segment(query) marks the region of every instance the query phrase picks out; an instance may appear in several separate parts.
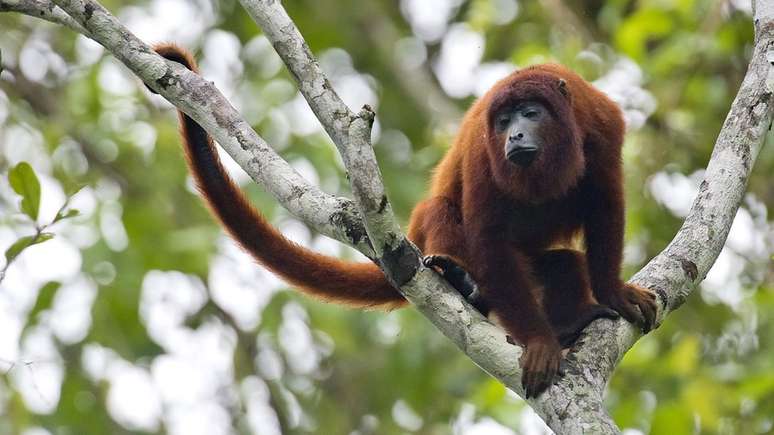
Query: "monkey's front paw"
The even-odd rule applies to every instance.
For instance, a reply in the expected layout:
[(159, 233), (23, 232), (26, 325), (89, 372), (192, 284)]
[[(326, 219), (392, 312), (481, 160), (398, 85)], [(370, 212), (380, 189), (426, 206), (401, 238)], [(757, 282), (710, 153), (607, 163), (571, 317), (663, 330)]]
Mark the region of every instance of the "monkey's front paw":
[(640, 327), (645, 334), (654, 328), (656, 321), (657, 309), (656, 296), (653, 292), (632, 284), (622, 284), (621, 289), (617, 292), (612, 293), (612, 297), (605, 301), (599, 301), (607, 304), (618, 312), (628, 321)]
[(544, 337), (538, 337), (530, 340), (526, 344), (526, 350), (521, 359), (521, 363), (523, 371), (522, 380), (526, 398), (536, 397), (552, 384), (559, 369), (562, 358), (561, 348), (555, 339)]
[(428, 255), (423, 258), (423, 263), (425, 266), (433, 269), (446, 279), (459, 293), (467, 299), (467, 301), (483, 312), (478, 305), (480, 301), (480, 292), (477, 284), (466, 270), (461, 266), (459, 261), (448, 255)]

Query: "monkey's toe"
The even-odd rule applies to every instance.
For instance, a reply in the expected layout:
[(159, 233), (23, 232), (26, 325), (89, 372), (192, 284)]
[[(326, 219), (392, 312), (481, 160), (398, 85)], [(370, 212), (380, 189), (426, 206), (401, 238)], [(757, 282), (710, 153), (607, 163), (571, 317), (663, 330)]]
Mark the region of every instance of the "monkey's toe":
[(425, 255), (422, 261), (424, 266), (431, 268), (436, 268), (439, 272), (444, 273), (449, 269), (456, 266), (458, 267), (455, 261), (448, 256), (444, 255)]
[(536, 397), (551, 385), (554, 381), (558, 371), (562, 357), (561, 349), (553, 339), (544, 339), (538, 338), (527, 343), (525, 352), (522, 357), (522, 366), (523, 370), (522, 379), (522, 383), (525, 393), (526, 398)]
[(628, 321), (636, 325), (641, 329), (643, 333), (647, 333), (656, 326), (658, 308), (655, 295), (650, 291), (631, 284), (624, 284), (620, 291), (616, 293), (614, 298), (609, 301), (609, 305)]

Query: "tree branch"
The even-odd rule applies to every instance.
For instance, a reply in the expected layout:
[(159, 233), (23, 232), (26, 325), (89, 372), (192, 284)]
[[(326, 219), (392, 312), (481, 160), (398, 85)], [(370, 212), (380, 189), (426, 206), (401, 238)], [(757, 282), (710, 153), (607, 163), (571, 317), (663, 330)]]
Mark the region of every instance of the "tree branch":
[(406, 240), (396, 220), (382, 183), (380, 172), (371, 143), (371, 129), (375, 115), (367, 105), (356, 115), (345, 105), (323, 73), (307, 44), (279, 1), (269, 0), (240, 0), (243, 6), (260, 26), (297, 82), (300, 91), (336, 145), (347, 170), (355, 201), (364, 219), (365, 228), (375, 255), (371, 258), (379, 264), (390, 281), (399, 289), (412, 278), (421, 264), (419, 251)]
[[(279, 2), (270, 0), (240, 0), (245, 8), (260, 25), (296, 79), (300, 90), (338, 147), (347, 167), (360, 215), (345, 200), (326, 195), (303, 181), (244, 121), (212, 85), (183, 68), (163, 60), (129, 32), (94, 0), (55, 0), (57, 5), (144, 81), (200, 123), (256, 181), (272, 193), (287, 208), (321, 232), (350, 243), (376, 260), (390, 279), (423, 314), (478, 365), (518, 394), (523, 394), (518, 360), (523, 348), (507, 343), (505, 333), (487, 321), (433, 272), (421, 266), (419, 252), (407, 241), (397, 226), (387, 200), (370, 143), (372, 112), (367, 107), (355, 115), (334, 92), (301, 36)], [(774, 80), (774, 5), (758, 0), (755, 11), (756, 44), (749, 69), (717, 141), (699, 193), (683, 226), (669, 246), (633, 277), (633, 282), (657, 291), (661, 304), (659, 320), (681, 305), (711, 267), (722, 248), (746, 186), (746, 182), (772, 120), (772, 84)], [(602, 319), (592, 323), (567, 357), (567, 375), (539, 397), (528, 402), (556, 433), (619, 433), (602, 402), (605, 386), (620, 358), (641, 335), (628, 322)], [(40, 0), (0, 0), (0, 9), (28, 13), (49, 4)], [(362, 215), (371, 245), (364, 236), (351, 236), (363, 228)]]
[(299, 90), (307, 101), (313, 111), (336, 145), (340, 148), (346, 143), (350, 124), (354, 115), (332, 88), (331, 84), (324, 75), (317, 61), (312, 54), (309, 47), (279, 1), (271, 0), (240, 0), (243, 7), (262, 29), (265, 35), (269, 39), (298, 84)]
[(53, 23), (62, 25), (86, 36), (90, 36), (88, 31), (53, 3), (47, 0), (4, 0), (0, 2), (0, 12), (16, 12), (45, 20)]
[[(631, 282), (655, 290), (661, 303), (658, 319), (659, 325), (668, 314), (679, 307), (704, 278), (723, 248), (734, 218), (743, 198), (747, 182), (757, 156), (772, 125), (774, 80), (774, 5), (765, 1), (756, 1), (754, 14), (755, 32), (755, 48), (746, 74), (717, 140), (697, 196), (683, 225), (667, 248), (653, 259), (632, 278)], [(596, 321), (586, 329), (584, 335), (593, 339), (587, 340), (571, 353), (572, 373), (539, 400), (544, 403), (535, 409), (557, 433), (580, 433), (585, 430), (595, 433), (617, 433), (617, 428), (603, 431), (593, 425), (607, 417), (601, 408), (597, 412), (584, 408), (584, 401), (572, 400), (575, 391), (590, 389), (596, 394), (608, 381), (616, 365), (641, 335), (633, 326), (623, 321), (612, 322)]]

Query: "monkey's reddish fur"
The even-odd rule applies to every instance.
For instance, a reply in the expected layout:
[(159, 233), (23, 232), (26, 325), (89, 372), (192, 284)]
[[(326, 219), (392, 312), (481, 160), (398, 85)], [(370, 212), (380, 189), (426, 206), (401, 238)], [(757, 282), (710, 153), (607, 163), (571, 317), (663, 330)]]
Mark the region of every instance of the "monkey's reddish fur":
[[(549, 63), (518, 70), (497, 83), (467, 111), (455, 142), (435, 171), (429, 198), (418, 205), (412, 214), (408, 236), (424, 253), (449, 255), (472, 274), (481, 287), (484, 301), (510, 334), (527, 345), (524, 376), (545, 376), (547, 380), (532, 380), (533, 388), (543, 390), (558, 366), (556, 337), (585, 319), (598, 302), (611, 306), (629, 320), (651, 326), (656, 313), (653, 294), (622, 282), (619, 277), (622, 255), (624, 215), (621, 150), (625, 128), (620, 109), (607, 97), (569, 69)], [(352, 263), (317, 254), (286, 239), (252, 207), (221, 165), (212, 141), (200, 126), (180, 111), (181, 126), (188, 162), (204, 198), (232, 236), (263, 265), (312, 296), (353, 306), (394, 308), (406, 304), (403, 298), (388, 282), (379, 268), (373, 263)], [(494, 132), (492, 120), (499, 109), (519, 101), (538, 101), (550, 111), (550, 121), (542, 128), (543, 148), (534, 162), (526, 168), (510, 163), (503, 155), (504, 138)], [(159, 53), (196, 71), (196, 64), (189, 54), (173, 44), (155, 47)], [(569, 245), (578, 234), (583, 236), (586, 252), (550, 249)]]

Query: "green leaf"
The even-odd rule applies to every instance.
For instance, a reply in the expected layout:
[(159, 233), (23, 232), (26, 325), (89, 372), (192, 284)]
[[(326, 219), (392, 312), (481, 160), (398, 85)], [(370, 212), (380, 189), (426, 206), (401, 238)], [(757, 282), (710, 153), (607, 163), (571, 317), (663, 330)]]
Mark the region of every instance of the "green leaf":
[(60, 282), (51, 281), (44, 285), (39, 291), (35, 305), (27, 316), (29, 322), (34, 319), (37, 314), (51, 307), (55, 295), (57, 291), (61, 286)]
[(62, 210), (58, 212), (52, 223), (53, 223), (57, 222), (61, 220), (71, 218), (80, 215), (80, 212), (76, 209), (70, 209), (66, 211)]
[(33, 245), (42, 243), (53, 238), (55, 234), (51, 233), (42, 233), (36, 236), (25, 236), (19, 239), (15, 242), (6, 250), (5, 255), (8, 264), (12, 261), (25, 249)]
[(34, 239), (34, 236), (26, 236), (19, 239), (15, 242), (6, 250), (5, 255), (7, 263), (9, 263), (15, 259), (24, 249), (31, 245)]
[(33, 221), (37, 220), (39, 210), (41, 190), (39, 181), (31, 166), (26, 162), (21, 162), (9, 171), (8, 178), (11, 186), (16, 193), (22, 196), (21, 211), (28, 215)]
[(45, 232), (39, 235), (34, 241), (31, 245), (39, 244), (49, 240), (53, 238), (55, 234), (51, 233)]
[(69, 202), (72, 198), (74, 196), (88, 185), (83, 184), (85, 185), (79, 185), (74, 188), (68, 188), (65, 193), (66, 193), (67, 197), (68, 197), (66, 203), (70, 203)]

